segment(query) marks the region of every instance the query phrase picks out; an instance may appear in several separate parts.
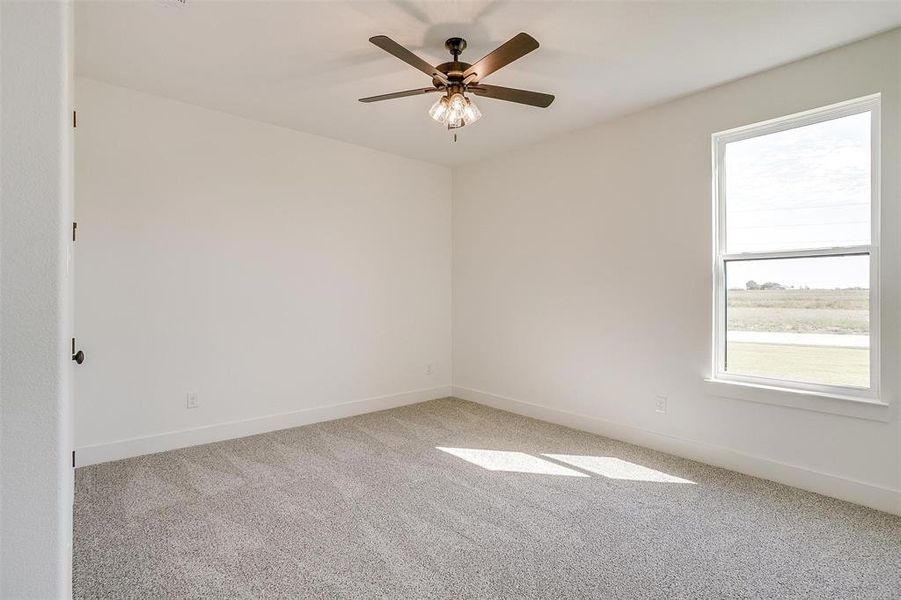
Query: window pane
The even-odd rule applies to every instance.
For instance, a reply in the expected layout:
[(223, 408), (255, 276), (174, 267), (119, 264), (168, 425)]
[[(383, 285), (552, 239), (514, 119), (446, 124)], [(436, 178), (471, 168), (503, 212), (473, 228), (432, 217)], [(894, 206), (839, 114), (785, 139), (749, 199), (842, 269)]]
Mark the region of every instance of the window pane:
[(728, 373), (819, 384), (869, 387), (869, 255), (741, 261), (729, 261), (726, 265), (726, 300), (727, 336), (725, 369)]
[(870, 221), (871, 181), (870, 112), (866, 112), (815, 124), (729, 143), (725, 147), (726, 253), (864, 245), (870, 244)]

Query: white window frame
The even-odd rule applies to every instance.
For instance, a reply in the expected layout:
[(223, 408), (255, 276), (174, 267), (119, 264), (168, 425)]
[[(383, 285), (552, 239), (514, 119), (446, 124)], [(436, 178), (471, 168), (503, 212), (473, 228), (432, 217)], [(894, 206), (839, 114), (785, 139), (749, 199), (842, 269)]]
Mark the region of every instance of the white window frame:
[[(880, 404), (885, 404), (880, 398), (880, 270), (879, 247), (880, 221), (880, 131), (880, 115), (881, 93), (863, 97), (767, 121), (712, 134), (713, 163), (714, 245), (714, 325), (712, 382), (739, 384), (785, 392), (805, 392), (813, 395), (835, 399)], [(871, 237), (869, 245), (766, 252), (726, 253), (725, 193), (725, 147), (729, 143), (818, 123), (869, 111), (871, 118)], [(851, 386), (818, 384), (731, 373), (725, 371), (726, 335), (726, 290), (725, 271), (727, 262), (744, 260), (861, 255), (870, 256), (870, 292), (869, 296), (870, 340), (870, 385), (868, 389)]]

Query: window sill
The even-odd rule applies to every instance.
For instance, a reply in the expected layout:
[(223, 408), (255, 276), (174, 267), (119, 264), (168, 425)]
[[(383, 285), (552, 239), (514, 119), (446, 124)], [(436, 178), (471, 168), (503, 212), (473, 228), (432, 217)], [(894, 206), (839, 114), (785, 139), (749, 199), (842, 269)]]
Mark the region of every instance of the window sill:
[(745, 382), (710, 378), (705, 378), (705, 387), (711, 395), (719, 397), (786, 407), (883, 422), (889, 422), (892, 417), (891, 405), (879, 400), (763, 385)]

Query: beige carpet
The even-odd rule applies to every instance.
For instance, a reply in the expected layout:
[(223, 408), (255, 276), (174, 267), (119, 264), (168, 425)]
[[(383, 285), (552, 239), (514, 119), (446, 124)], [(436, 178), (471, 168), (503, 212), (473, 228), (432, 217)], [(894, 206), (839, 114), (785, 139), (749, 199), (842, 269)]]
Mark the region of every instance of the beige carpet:
[(672, 598), (901, 598), (901, 518), (603, 438), (454, 399), (445, 399), (368, 415), (78, 469), (76, 473), (74, 596), (80, 598)]

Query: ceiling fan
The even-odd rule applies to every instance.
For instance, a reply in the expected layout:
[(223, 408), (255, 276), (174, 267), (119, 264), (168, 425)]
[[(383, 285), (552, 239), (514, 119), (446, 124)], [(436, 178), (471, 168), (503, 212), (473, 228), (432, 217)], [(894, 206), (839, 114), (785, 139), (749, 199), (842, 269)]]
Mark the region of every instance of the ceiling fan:
[(444, 45), (453, 57), (452, 61), (433, 66), (385, 35), (374, 36), (368, 41), (433, 78), (432, 86), (363, 98), (359, 101), (367, 103), (436, 92), (445, 94), (429, 109), (429, 116), (449, 129), (456, 129), (477, 121), (481, 116), (481, 112), (466, 94), (470, 93), (479, 96), (545, 108), (551, 104), (555, 97), (548, 94), (480, 83), (484, 78), (539, 47), (538, 41), (526, 33), (519, 33), (474, 64), (459, 61), (459, 56), (468, 45), (463, 38), (455, 37), (447, 40)]

